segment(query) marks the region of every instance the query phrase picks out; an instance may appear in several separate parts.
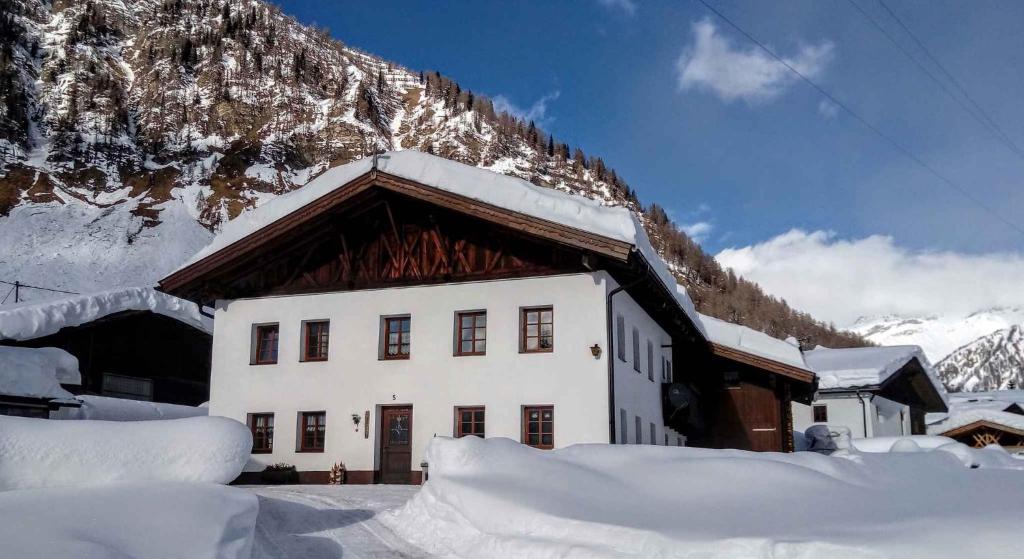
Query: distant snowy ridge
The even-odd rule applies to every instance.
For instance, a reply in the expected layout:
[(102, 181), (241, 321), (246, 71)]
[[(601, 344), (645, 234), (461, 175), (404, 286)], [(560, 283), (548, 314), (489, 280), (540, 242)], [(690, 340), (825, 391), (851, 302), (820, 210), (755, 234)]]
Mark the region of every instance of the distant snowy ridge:
[(937, 364), (941, 376), (949, 389), (956, 391), (1002, 390), (1024, 386), (1024, 325), (1014, 325), (1008, 328), (995, 331), (957, 349)]

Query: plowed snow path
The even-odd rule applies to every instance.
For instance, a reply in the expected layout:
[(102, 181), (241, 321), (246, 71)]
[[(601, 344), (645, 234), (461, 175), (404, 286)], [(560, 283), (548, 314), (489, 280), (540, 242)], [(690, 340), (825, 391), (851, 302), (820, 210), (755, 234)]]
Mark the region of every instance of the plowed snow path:
[(311, 486), (254, 486), (246, 488), (257, 494), (260, 506), (253, 555), (253, 559), (312, 559), (331, 558), (362, 559), (395, 558), (424, 558), (429, 556), (403, 540), (374, 518), (379, 512), (401, 506), (419, 490), (414, 486)]

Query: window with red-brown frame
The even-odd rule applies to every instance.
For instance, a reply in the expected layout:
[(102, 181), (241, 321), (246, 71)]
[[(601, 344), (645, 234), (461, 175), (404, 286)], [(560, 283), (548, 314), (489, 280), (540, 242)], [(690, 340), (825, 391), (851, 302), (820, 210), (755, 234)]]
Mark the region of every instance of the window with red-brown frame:
[(261, 454), (272, 453), (273, 449), (274, 413), (254, 413), (248, 415), (248, 421), (253, 440), (251, 453), (255, 454)]
[(553, 406), (523, 406), (523, 423), (522, 442), (526, 445), (541, 449), (550, 449), (554, 448), (553, 433)]
[(328, 358), (328, 349), (330, 322), (326, 320), (321, 321), (303, 321), (303, 336), (302, 361), (326, 361)]
[(455, 437), (460, 438), (466, 436), (477, 436), (481, 438), (485, 438), (485, 408), (482, 406), (464, 406), (455, 408)]
[(259, 365), (268, 364), (274, 364), (278, 362), (279, 324), (264, 324), (262, 325), (255, 325), (253, 334), (254, 342), (253, 353), (251, 363)]
[(520, 351), (524, 353), (537, 353), (553, 351), (553, 307), (549, 306), (521, 308), (520, 343)]
[(298, 452), (323, 452), (325, 444), (326, 418), (326, 413), (321, 411), (319, 412), (299, 412), (299, 445)]
[(486, 317), (486, 311), (464, 311), (456, 313), (455, 330), (455, 356), (486, 355), (486, 334), (487, 330)]
[(382, 326), (381, 359), (388, 360), (409, 359), (411, 344), (411, 316), (402, 316), (382, 317)]

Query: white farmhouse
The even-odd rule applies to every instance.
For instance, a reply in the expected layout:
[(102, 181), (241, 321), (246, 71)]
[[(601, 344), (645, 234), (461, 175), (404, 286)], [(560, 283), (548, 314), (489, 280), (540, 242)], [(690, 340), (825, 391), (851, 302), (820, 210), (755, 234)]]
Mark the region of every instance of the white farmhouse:
[(304, 481), (324, 481), (333, 465), (344, 463), (349, 482), (419, 482), (424, 448), (432, 436), (503, 436), (543, 449), (590, 442), (683, 445), (685, 436), (666, 425), (662, 409), (663, 387), (673, 379), (673, 362), (709, 351), (693, 306), (650, 245), (642, 227), (629, 211), (422, 153), (403, 150), (333, 168), (304, 187), (229, 222), (213, 243), (160, 283), (163, 291), (216, 308), (209, 411), (248, 423), (255, 438), (250, 473), (280, 462), (296, 465)]
[(925, 413), (947, 411), (946, 392), (920, 348), (916, 346), (885, 346), (879, 347), (845, 348), (838, 349), (819, 347), (804, 353), (805, 362), (819, 377), (819, 390), (811, 405), (793, 403), (793, 419), (795, 431), (803, 431), (816, 424), (848, 428), (854, 438), (860, 438), (926, 434)]

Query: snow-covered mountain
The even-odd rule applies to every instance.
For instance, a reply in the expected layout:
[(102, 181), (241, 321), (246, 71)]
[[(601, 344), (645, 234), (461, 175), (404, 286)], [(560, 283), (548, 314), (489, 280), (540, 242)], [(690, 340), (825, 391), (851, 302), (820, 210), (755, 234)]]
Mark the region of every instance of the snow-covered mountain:
[(1021, 343), (1021, 329), (1024, 324), (1024, 307), (1005, 307), (982, 310), (964, 315), (949, 314), (920, 317), (889, 316), (877, 318), (861, 318), (849, 328), (871, 341), (884, 345), (912, 344), (921, 346), (931, 361), (935, 363), (943, 381), (950, 390), (961, 391), (1006, 389), (1011, 381), (1018, 386), (1024, 385), (1024, 343)]
[[(304, 26), (262, 0), (0, 0), (0, 271), (0, 279), (74, 291), (89, 291), (155, 282), (207, 243), (225, 221), (276, 196), (298, 189), (327, 168), (384, 150), (417, 149), (638, 211), (654, 243), (703, 312), (745, 324), (782, 338), (790, 335), (827, 345), (861, 344), (860, 338), (835, 330), (765, 294), (757, 286), (729, 275), (673, 224), (658, 205), (642, 206), (627, 183), (601, 159), (558, 141), (532, 123), (496, 110), (491, 100), (436, 72), (414, 71), (342, 44), (320, 29)], [(24, 290), (22, 297), (45, 297), (44, 291)]]

